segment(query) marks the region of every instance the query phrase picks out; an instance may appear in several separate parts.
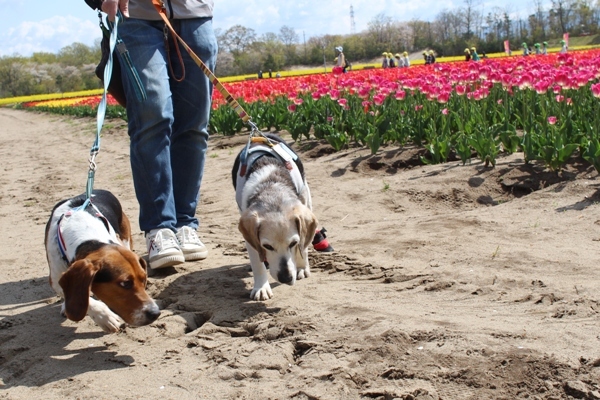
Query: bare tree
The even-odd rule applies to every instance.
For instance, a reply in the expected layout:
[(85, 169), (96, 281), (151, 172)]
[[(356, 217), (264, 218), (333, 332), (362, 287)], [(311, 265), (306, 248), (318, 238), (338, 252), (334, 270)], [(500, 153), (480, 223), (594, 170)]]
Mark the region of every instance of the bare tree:
[(241, 25), (234, 25), (222, 34), (219, 38), (219, 42), (223, 44), (224, 50), (234, 53), (243, 53), (249, 45), (256, 41), (256, 33), (254, 29), (245, 27)]
[(294, 29), (288, 26), (285, 25), (280, 28), (279, 38), (283, 44), (287, 46), (291, 46), (299, 42), (299, 36)]
[(558, 33), (564, 33), (568, 32), (571, 25), (572, 12), (573, 12), (575, 0), (552, 0), (552, 8), (550, 12), (551, 17), (553, 17)]

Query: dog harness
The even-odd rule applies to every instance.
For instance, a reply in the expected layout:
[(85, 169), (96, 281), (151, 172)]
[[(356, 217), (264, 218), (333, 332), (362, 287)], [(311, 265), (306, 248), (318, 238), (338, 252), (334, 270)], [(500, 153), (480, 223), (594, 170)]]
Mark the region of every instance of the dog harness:
[(64, 226), (69, 223), (71, 216), (76, 212), (85, 212), (85, 209), (90, 205), (93, 209), (95, 213), (91, 214), (100, 219), (105, 226), (110, 235), (114, 237), (116, 233), (110, 224), (108, 220), (93, 203), (86, 201), (83, 205), (72, 209), (68, 211), (59, 218), (57, 225), (57, 239), (58, 245), (62, 258), (67, 264), (71, 264), (73, 262), (68, 257), (68, 251), (66, 243), (64, 239), (63, 232)]
[(274, 157), (284, 163), (289, 172), (297, 192), (300, 195), (304, 190), (304, 181), (296, 162), (298, 158), (287, 145), (283, 143), (279, 143), (272, 145), (268, 139), (260, 137), (256, 137), (251, 139), (240, 155), (240, 164), (238, 170), (236, 181), (236, 201), (240, 209), (242, 209), (242, 195), (244, 187), (248, 177), (247, 173), (258, 159), (264, 156)]

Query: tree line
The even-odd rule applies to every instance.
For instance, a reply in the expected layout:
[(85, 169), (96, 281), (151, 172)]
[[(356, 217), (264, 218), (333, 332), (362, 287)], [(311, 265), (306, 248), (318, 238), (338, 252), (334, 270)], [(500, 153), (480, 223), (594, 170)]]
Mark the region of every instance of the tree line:
[[(374, 17), (363, 32), (346, 35), (328, 35), (301, 37), (292, 26), (282, 26), (279, 31), (258, 35), (254, 29), (240, 25), (233, 26), (226, 30), (216, 30), (219, 50), (216, 72), (217, 76), (256, 74), (260, 70), (275, 73), (298, 65), (317, 66), (326, 64), (330, 66), (335, 56), (335, 46), (343, 46), (346, 58), (352, 62), (371, 60), (381, 56), (383, 52), (399, 53), (405, 51), (412, 52), (428, 48), (434, 50), (439, 56), (460, 55), (466, 47), (477, 47), (478, 51), (493, 52), (503, 51), (504, 40), (510, 40), (513, 50), (519, 49), (522, 42), (530, 43), (559, 40), (566, 31), (572, 36), (595, 35), (599, 33), (600, 19), (600, 0), (552, 0), (550, 7), (545, 7), (541, 0), (533, 0), (530, 6), (531, 14), (524, 18), (515, 19), (513, 10), (508, 7), (497, 6), (485, 12), (479, 0), (464, 0), (461, 7), (441, 11), (432, 22), (416, 19), (408, 21), (397, 21), (382, 13)], [(99, 42), (90, 47), (78, 42), (61, 49), (57, 54), (47, 53), (34, 53), (31, 57), (13, 56), (0, 57), (0, 98), (34, 94), (75, 91), (99, 88), (100, 82), (94, 72), (101, 55)]]

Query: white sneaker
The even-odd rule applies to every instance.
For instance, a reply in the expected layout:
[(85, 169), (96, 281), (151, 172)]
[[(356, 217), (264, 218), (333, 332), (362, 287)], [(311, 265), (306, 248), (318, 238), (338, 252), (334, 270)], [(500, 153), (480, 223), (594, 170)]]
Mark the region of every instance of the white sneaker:
[(208, 255), (208, 251), (206, 247), (199, 238), (195, 230), (187, 226), (183, 226), (177, 230), (176, 236), (180, 248), (184, 256), (186, 261), (200, 260), (205, 259)]
[(165, 228), (150, 232), (147, 236), (146, 241), (148, 249), (148, 256), (150, 267), (153, 269), (157, 269), (177, 265), (185, 262), (185, 258), (178, 244), (177, 236), (169, 229)]

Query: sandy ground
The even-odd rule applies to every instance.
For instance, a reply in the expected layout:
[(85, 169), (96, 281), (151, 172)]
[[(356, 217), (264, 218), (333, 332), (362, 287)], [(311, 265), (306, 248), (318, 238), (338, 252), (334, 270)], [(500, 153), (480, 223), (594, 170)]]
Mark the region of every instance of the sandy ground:
[[(2, 233), (0, 248), (0, 398), (13, 399), (359, 399), (535, 399), (600, 398), (600, 275), (598, 265), (600, 246), (600, 183), (597, 172), (575, 159), (560, 176), (523, 163), (521, 154), (501, 158), (495, 169), (484, 168), (478, 161), (463, 167), (457, 160), (440, 166), (419, 166), (417, 150), (388, 148), (373, 156), (359, 148), (333, 154), (327, 145), (307, 142), (295, 147), (302, 153), (317, 215), (337, 252), (324, 255), (311, 251), (312, 276), (292, 287), (273, 284), (275, 297), (263, 303), (249, 300), (252, 278), (241, 235), (237, 229), (238, 213), (230, 180), (231, 165), (245, 138), (212, 138), (198, 213), (202, 220), (200, 232), (211, 253), (208, 259), (158, 273), (149, 279), (148, 289), (164, 311), (154, 324), (106, 335), (87, 318), (76, 324), (59, 316), (60, 301), (49, 286), (43, 242), (44, 225), (56, 201), (84, 192), (87, 173), (87, 157), (95, 132), (95, 122), (0, 108), (0, 217)], [(122, 121), (107, 121), (94, 187), (108, 189), (118, 195), (133, 223), (136, 250), (143, 255), (145, 244), (137, 224), (137, 211), (128, 158), (128, 138)]]

